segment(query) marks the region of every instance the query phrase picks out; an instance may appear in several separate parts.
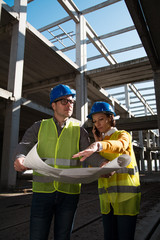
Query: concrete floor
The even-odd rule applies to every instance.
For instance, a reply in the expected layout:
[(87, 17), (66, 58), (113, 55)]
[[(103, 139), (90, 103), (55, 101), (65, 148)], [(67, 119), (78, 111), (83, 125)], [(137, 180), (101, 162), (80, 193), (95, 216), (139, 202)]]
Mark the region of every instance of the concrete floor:
[[(22, 179), (17, 182), (17, 188), (9, 192), (1, 193), (0, 196), (0, 240), (29, 240), (29, 220), (31, 200), (32, 195), (31, 186), (31, 180), (27, 179)], [(137, 220), (137, 225), (135, 237), (135, 240), (160, 240), (160, 172), (150, 175), (141, 175), (141, 186), (142, 192), (141, 211)], [(95, 182), (91, 184), (83, 185), (78, 208), (76, 216), (75, 223), (71, 240), (91, 240), (103, 240), (103, 229), (100, 211), (99, 206), (99, 202), (97, 190), (97, 183)], [(53, 230), (51, 229), (49, 240), (53, 239), (52, 234)]]

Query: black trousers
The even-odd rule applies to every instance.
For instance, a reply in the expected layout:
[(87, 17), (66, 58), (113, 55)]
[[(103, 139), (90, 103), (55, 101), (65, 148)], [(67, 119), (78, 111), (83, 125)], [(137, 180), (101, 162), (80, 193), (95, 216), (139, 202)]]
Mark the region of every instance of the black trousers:
[(135, 232), (137, 215), (133, 216), (123, 215), (114, 215), (113, 213), (113, 209), (112, 209), (109, 214), (103, 214), (102, 216), (103, 220), (104, 234), (104, 240), (134, 240), (134, 236)]

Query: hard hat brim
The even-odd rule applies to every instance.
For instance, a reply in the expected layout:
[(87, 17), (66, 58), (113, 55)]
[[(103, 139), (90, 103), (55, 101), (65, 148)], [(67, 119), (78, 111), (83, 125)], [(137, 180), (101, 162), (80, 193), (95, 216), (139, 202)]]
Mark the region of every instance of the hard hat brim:
[(109, 112), (105, 111), (97, 111), (99, 112), (90, 113), (87, 117), (87, 118), (92, 119), (92, 115), (99, 113), (107, 113), (115, 116), (117, 115), (113, 112), (111, 112), (107, 111)]

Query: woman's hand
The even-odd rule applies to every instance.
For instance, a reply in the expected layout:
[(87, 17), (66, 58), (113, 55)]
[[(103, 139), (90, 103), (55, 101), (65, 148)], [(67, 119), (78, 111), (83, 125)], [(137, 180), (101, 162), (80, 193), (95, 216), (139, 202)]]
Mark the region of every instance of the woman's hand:
[(95, 141), (102, 141), (103, 140), (102, 135), (103, 134), (99, 132), (97, 128), (96, 130), (96, 128), (94, 125), (92, 131)]
[(76, 154), (74, 154), (72, 158), (82, 157), (80, 160), (80, 161), (84, 161), (86, 158), (90, 156), (95, 152), (99, 150), (99, 143), (97, 142), (92, 143), (87, 149), (86, 149)]
[[(102, 178), (109, 178), (115, 174), (115, 171), (111, 172), (108, 174), (101, 175)], [(105, 165), (110, 163), (110, 161), (108, 160), (105, 161), (107, 162), (103, 162), (100, 167), (103, 168)]]
[(115, 171), (112, 172), (108, 174), (101, 175), (101, 178), (109, 178), (115, 174)]

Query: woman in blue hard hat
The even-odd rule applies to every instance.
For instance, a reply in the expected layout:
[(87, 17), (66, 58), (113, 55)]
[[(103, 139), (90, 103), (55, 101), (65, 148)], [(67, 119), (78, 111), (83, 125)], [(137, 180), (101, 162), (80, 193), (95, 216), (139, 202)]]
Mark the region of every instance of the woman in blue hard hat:
[(96, 141), (87, 148), (87, 149), (76, 154), (72, 157), (82, 157), (80, 161), (84, 161), (88, 157), (95, 152), (99, 152), (100, 155), (111, 161), (120, 155), (125, 154), (130, 155), (131, 159), (131, 163), (127, 167), (117, 171), (113, 175), (108, 178), (103, 177), (99, 178), (98, 183), (98, 187), (100, 202), (100, 206), (103, 220), (104, 232), (104, 239), (107, 240), (117, 239), (118, 240), (133, 240), (135, 231), (137, 214), (139, 213), (141, 195), (140, 191), (140, 187), (139, 176), (137, 165), (134, 153), (132, 146), (132, 142), (130, 134), (124, 130), (120, 131), (115, 127), (115, 117), (116, 115), (111, 105), (105, 102), (95, 102), (92, 107), (88, 118), (91, 119), (94, 125), (93, 128), (93, 134)]

